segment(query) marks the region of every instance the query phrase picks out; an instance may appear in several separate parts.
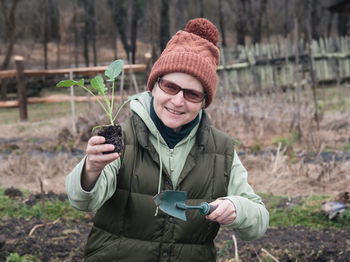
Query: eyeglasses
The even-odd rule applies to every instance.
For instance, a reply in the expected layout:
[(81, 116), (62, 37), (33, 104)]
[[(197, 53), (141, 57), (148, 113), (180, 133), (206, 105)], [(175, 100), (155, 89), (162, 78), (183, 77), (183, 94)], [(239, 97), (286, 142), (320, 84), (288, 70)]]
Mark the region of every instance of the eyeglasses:
[(175, 95), (179, 93), (181, 91), (183, 91), (183, 95), (186, 100), (190, 102), (197, 103), (201, 102), (203, 101), (205, 97), (205, 93), (190, 89), (185, 89), (170, 81), (166, 80), (162, 78), (158, 78), (157, 80), (158, 86), (159, 86), (161, 90), (170, 95)]

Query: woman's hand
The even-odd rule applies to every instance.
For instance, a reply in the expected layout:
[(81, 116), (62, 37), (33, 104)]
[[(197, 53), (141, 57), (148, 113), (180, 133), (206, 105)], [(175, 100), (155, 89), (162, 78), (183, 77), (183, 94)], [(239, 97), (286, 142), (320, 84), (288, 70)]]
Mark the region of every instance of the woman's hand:
[(234, 205), (230, 200), (226, 199), (218, 199), (210, 203), (210, 205), (213, 205), (218, 207), (210, 214), (205, 217), (210, 220), (215, 221), (223, 225), (228, 225), (234, 222), (234, 221), (236, 217), (236, 209)]
[(87, 155), (81, 180), (81, 184), (84, 190), (89, 191), (93, 188), (101, 172), (105, 166), (120, 157), (119, 153), (102, 154), (104, 152), (114, 151), (114, 145), (110, 144), (102, 144), (105, 142), (105, 138), (101, 136), (94, 136), (89, 139), (86, 151)]

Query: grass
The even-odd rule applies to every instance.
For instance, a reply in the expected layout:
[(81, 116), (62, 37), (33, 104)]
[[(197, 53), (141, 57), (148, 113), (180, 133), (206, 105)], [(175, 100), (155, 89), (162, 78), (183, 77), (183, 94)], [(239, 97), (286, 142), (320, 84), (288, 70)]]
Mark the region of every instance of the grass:
[(350, 142), (349, 142), (344, 146), (343, 146), (342, 150), (345, 151), (350, 151)]
[[(22, 191), (24, 195), (21, 199), (17, 198), (11, 198), (3, 194), (6, 191), (2, 188), (0, 188), (0, 216), (2, 219), (11, 218), (28, 218), (35, 217), (43, 220), (42, 204), (41, 200), (31, 207), (23, 202), (23, 199), (28, 199), (31, 192)], [(54, 201), (48, 200), (45, 201), (46, 207), (46, 213), (48, 221), (53, 221), (58, 218), (62, 218), (65, 222), (84, 221), (88, 220), (88, 216), (83, 212), (73, 209), (70, 204), (68, 200), (64, 201), (56, 200)]]
[[(28, 112), (28, 121), (33, 122), (41, 121), (49, 119), (58, 118), (71, 115), (71, 109), (70, 102), (58, 102), (60, 103), (42, 104), (29, 104), (27, 108)], [(19, 108), (2, 108), (0, 111), (0, 124), (6, 124), (17, 123), (20, 121), (19, 114)], [(87, 110), (87, 103), (75, 103), (75, 109), (76, 115), (77, 115)]]
[[(312, 196), (301, 198), (294, 198), (290, 199), (285, 196), (278, 196), (261, 194), (268, 209), (270, 214), (270, 227), (302, 226), (314, 229), (331, 228), (350, 228), (350, 211), (346, 209), (342, 217), (338, 216), (334, 219), (330, 221), (321, 208), (323, 203), (332, 199), (327, 196)], [(24, 197), (15, 199), (9, 197), (4, 195), (5, 189), (0, 188), (0, 217), (5, 218), (27, 218), (36, 217), (42, 219), (42, 205), (41, 200), (32, 207), (22, 202), (24, 199), (28, 198), (31, 192), (23, 191)], [(72, 208), (68, 200), (64, 201), (54, 200), (56, 201), (46, 200), (46, 204), (47, 220), (52, 221), (58, 218), (64, 218), (65, 221), (76, 221), (87, 220), (87, 216), (84, 212), (78, 211)], [(284, 203), (290, 203), (288, 206)]]
[(332, 220), (329, 220), (325, 213), (321, 209), (323, 203), (332, 200), (329, 196), (311, 196), (303, 198), (294, 203), (292, 198), (289, 203), (292, 203), (287, 207), (281, 207), (280, 204), (289, 200), (288, 197), (283, 196), (265, 195), (262, 194), (270, 214), (270, 227), (277, 227), (302, 226), (314, 229), (331, 228), (346, 228), (350, 229), (350, 213), (349, 209), (345, 210), (342, 217), (338, 216)]
[(35, 257), (36, 256), (30, 255), (25, 255), (21, 256), (17, 253), (12, 253), (7, 257), (6, 262), (39, 262), (40, 260)]

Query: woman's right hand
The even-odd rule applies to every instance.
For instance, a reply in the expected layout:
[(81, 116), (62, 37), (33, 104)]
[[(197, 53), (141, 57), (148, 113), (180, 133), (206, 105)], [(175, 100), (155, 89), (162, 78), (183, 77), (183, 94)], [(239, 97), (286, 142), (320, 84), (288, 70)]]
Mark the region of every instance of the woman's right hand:
[(106, 139), (102, 136), (94, 136), (89, 139), (86, 151), (87, 155), (81, 179), (81, 184), (84, 190), (89, 191), (93, 188), (101, 172), (106, 165), (112, 162), (120, 157), (119, 153), (102, 154), (105, 152), (114, 151), (114, 145), (110, 144), (104, 144)]

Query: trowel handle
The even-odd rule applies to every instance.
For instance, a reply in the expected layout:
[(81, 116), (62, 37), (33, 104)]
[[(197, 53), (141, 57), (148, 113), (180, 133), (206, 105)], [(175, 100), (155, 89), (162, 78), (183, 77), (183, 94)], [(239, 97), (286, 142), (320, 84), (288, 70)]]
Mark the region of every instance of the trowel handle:
[(218, 206), (210, 205), (209, 204), (209, 208), (208, 215), (212, 213), (217, 207)]
[(200, 213), (202, 215), (208, 215), (214, 211), (217, 207), (218, 206), (210, 205), (206, 202), (202, 202), (200, 205), (201, 208)]

